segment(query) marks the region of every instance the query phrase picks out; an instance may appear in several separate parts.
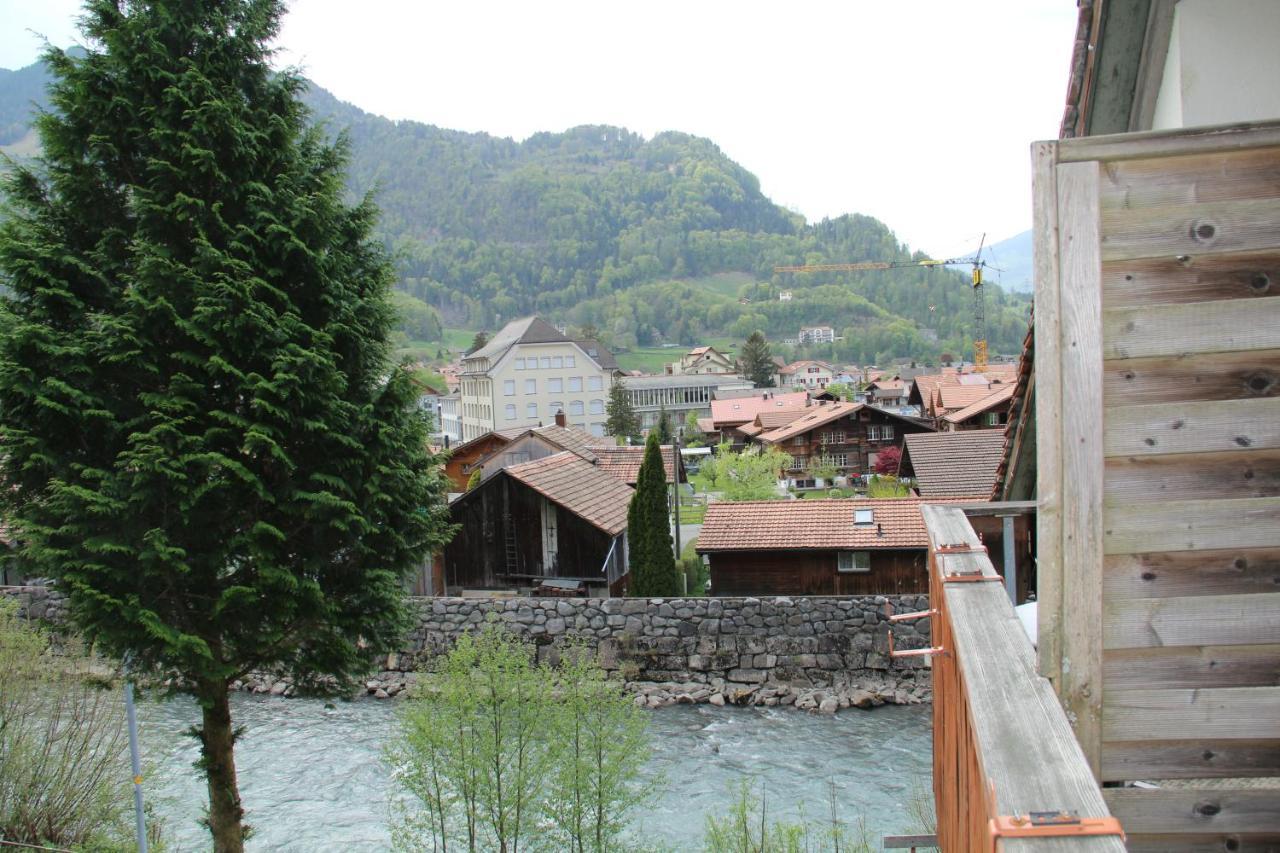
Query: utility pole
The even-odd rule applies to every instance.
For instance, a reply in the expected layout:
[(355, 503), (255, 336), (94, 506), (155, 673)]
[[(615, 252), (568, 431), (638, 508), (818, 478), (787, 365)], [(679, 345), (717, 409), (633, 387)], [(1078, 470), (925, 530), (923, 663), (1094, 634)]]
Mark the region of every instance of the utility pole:
[(680, 499), (679, 491), (680, 429), (678, 429), (672, 439), (673, 491), (674, 543), (676, 565), (680, 567), (680, 575), (683, 594), (688, 595), (687, 583), (688, 579), (681, 563)]
[(125, 678), (124, 691), (134, 793), (137, 845), (139, 853), (147, 853), (148, 849), (143, 804), (142, 781), (133, 684), (129, 677), (129, 666), (131, 654), (126, 654), (124, 662), (124, 672)]

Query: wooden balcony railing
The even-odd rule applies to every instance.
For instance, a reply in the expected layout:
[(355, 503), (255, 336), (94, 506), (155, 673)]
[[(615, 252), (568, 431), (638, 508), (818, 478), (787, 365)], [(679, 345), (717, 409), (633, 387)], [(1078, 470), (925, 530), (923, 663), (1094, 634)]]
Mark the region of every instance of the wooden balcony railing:
[[(930, 542), (929, 556), (933, 681), (933, 777), (939, 847), (945, 851), (1062, 851), (1066, 853), (1118, 853), (1126, 848), (1070, 725), (1049, 682), (1036, 673), (1034, 650), (982, 545), (962, 510), (953, 506), (923, 506)], [(1045, 813), (1067, 816), (1056, 821)]]

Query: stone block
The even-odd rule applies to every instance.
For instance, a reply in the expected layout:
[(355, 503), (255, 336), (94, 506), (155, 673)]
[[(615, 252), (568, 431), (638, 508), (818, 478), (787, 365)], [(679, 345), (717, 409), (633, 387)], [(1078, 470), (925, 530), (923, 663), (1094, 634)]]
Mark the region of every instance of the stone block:
[(763, 683), (767, 677), (767, 673), (756, 669), (746, 669), (740, 668), (732, 670), (727, 674), (730, 681), (740, 682), (750, 684), (756, 684)]

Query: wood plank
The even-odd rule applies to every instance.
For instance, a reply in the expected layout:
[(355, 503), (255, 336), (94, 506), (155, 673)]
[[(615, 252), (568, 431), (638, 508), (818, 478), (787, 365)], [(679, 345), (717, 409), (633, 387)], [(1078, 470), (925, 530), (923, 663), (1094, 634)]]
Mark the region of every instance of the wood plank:
[(1107, 410), (1105, 424), (1105, 452), (1108, 457), (1197, 453), (1280, 448), (1280, 398), (1255, 399), (1213, 402), (1167, 403), (1112, 407)]
[(1268, 548), (1280, 546), (1280, 498), (1265, 497), (1233, 500), (1184, 501), (1109, 507), (1106, 514), (1105, 547), (1106, 554), (1124, 554), (1175, 551), (1218, 550), (1232, 548)]
[(1100, 200), (1103, 210), (1122, 210), (1169, 205), (1192, 205), (1209, 202), (1280, 197), (1280, 148), (1270, 147), (1231, 152), (1193, 153), (1175, 156), (1135, 159), (1105, 163), (1102, 170)]
[(1063, 573), (1062, 550), (1062, 455), (1060, 425), (1062, 410), (1062, 388), (1060, 356), (1060, 271), (1059, 267), (1056, 159), (1057, 143), (1040, 142), (1033, 145), (1033, 194), (1034, 256), (1037, 306), (1034, 315), (1034, 334), (1037, 350), (1034, 397), (1037, 416), (1036, 459), (1036, 492), (1039, 504), (1036, 521), (1038, 621), (1037, 655), (1039, 672), (1056, 684), (1060, 681), (1062, 613), (1061, 608)]
[(1280, 740), (1280, 687), (1248, 687), (1244, 688), (1138, 690), (1107, 690), (1103, 710), (1104, 740), (1130, 741), (1165, 740), (1171, 732), (1186, 740), (1207, 739)]
[(1104, 401), (1106, 406), (1196, 401), (1215, 401), (1280, 396), (1280, 349), (1250, 352), (1237, 351), (1196, 355), (1184, 354), (1163, 357), (1113, 360), (1104, 363)]
[(1228, 549), (1208, 551), (1158, 552), (1107, 556), (1104, 561), (1104, 600), (1112, 601), (1139, 598), (1157, 598), (1204, 595), (1234, 595), (1280, 592), (1280, 548), (1259, 549)]
[(1110, 781), (1121, 780), (1243, 778), (1280, 776), (1280, 740), (1199, 740), (1179, 740), (1153, 741), (1109, 741), (1104, 743), (1103, 760), (1103, 778)]
[(1057, 155), (1059, 162), (1066, 163), (1088, 160), (1104, 160), (1143, 159), (1187, 154), (1230, 151), (1280, 145), (1280, 124), (1273, 120), (1257, 122), (1236, 123), (1187, 129), (1166, 130), (1100, 135), (1062, 140)]
[[(945, 583), (943, 607), (952, 633), (954, 663), (962, 675), (976, 747), (982, 769), (994, 787), (996, 808), (1000, 814), (1016, 814), (1047, 808), (1075, 809), (1083, 816), (1104, 816), (1107, 812), (1095, 779), (1049, 682), (1035, 673), (1035, 654), (1003, 589), (999, 583)], [(978, 538), (958, 507), (927, 505), (922, 508), (932, 547), (959, 542), (978, 544)], [(1056, 850), (1065, 851), (1124, 850), (1119, 839), (1039, 839), (1033, 844), (1006, 844), (1004, 850)], [(983, 576), (996, 576), (990, 560), (984, 553), (965, 556), (977, 561)]]
[(1166, 257), (1103, 262), (1103, 303), (1105, 309), (1236, 299), (1253, 299), (1280, 296), (1280, 254), (1272, 249), (1263, 252)]
[(1104, 650), (1104, 681), (1108, 689), (1139, 689), (1280, 686), (1280, 644), (1261, 645), (1197, 646)]
[(1280, 643), (1280, 591), (1271, 594), (1202, 596), (1108, 601), (1105, 608), (1103, 645), (1108, 649), (1119, 649), (1167, 646), (1236, 645)]
[(1193, 495), (1201, 499), (1217, 498), (1270, 497), (1280, 495), (1280, 449), (1255, 451), (1116, 457), (1107, 460), (1105, 494), (1108, 505), (1174, 500)]
[(1102, 385), (1098, 380), (1102, 369), (1101, 268), (1098, 208), (1098, 164), (1085, 162), (1062, 165), (1058, 168), (1061, 279), (1071, 285), (1061, 290), (1060, 360), (1062, 365), (1062, 485), (1063, 565), (1070, 567), (1063, 584), (1063, 659), (1060, 691), (1082, 748), (1097, 776), (1101, 735), (1101, 568), (1103, 552), (1103, 441), (1099, 426), (1103, 417)]
[(1104, 790), (1104, 796), (1113, 813), (1129, 833), (1137, 834), (1148, 833), (1172, 834), (1183, 833), (1266, 833), (1280, 836), (1280, 791), (1264, 789), (1184, 788), (1143, 789), (1137, 788), (1112, 788)]
[(1191, 256), (1223, 252), (1262, 251), (1280, 246), (1280, 199), (1263, 199), (1205, 203), (1193, 205), (1102, 211), (1102, 258), (1109, 261), (1164, 256)]
[(1130, 835), (1125, 849), (1131, 853), (1277, 853), (1280, 849), (1280, 834), (1253, 834), (1247, 835), (1236, 833), (1171, 835), (1155, 833)]
[(1219, 352), (1270, 350), (1280, 349), (1280, 330), (1274, 327), (1280, 320), (1280, 300), (1271, 299), (1251, 300), (1238, 299), (1167, 305), (1109, 309), (1103, 315), (1104, 358), (1108, 360), (1157, 357), (1174, 357)]

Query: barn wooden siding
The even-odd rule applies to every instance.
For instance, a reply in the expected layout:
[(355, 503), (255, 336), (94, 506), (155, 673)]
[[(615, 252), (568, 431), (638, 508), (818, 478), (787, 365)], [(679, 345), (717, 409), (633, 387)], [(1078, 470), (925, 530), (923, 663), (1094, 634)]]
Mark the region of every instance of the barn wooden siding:
[[(1085, 754), (1099, 781), (1280, 777), (1280, 294), (1280, 124), (1268, 124), (1047, 142), (1034, 146), (1036, 400), (1038, 431), (1039, 662), (1066, 706)], [(1129, 832), (1131, 850), (1271, 849), (1280, 843), (1280, 791), (1240, 785), (1226, 791), (1193, 784), (1185, 789), (1106, 788), (1108, 803)]]
[(719, 596), (768, 595), (812, 595), (816, 596), (894, 594), (921, 594), (928, 593), (927, 550), (871, 550), (870, 555), (871, 571), (863, 573), (837, 572), (837, 552), (833, 550), (799, 550), (744, 552), (713, 552), (709, 554), (712, 595)]

